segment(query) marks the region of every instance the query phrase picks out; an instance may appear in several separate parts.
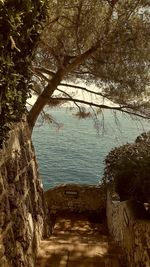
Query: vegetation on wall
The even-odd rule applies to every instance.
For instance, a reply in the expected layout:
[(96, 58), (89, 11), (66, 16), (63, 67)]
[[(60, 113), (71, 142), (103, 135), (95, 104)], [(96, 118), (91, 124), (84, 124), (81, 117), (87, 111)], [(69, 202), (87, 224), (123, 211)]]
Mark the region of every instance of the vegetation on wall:
[(150, 202), (150, 132), (144, 133), (136, 138), (135, 142), (132, 144), (127, 144), (122, 146), (118, 148), (113, 149), (108, 155), (105, 160), (104, 180), (106, 184), (112, 184), (115, 190), (119, 195), (121, 200), (130, 199), (135, 199), (142, 202)]
[(29, 68), (33, 55), (34, 50), (38, 42), (39, 38), (42, 28), (42, 24), (46, 17), (46, 5), (45, 0), (11, 0), (5, 1), (0, 0), (0, 146), (5, 138), (8, 128), (8, 123), (19, 121), (22, 116), (26, 111), (26, 100), (30, 94), (30, 86), (29, 82), (30, 78)]

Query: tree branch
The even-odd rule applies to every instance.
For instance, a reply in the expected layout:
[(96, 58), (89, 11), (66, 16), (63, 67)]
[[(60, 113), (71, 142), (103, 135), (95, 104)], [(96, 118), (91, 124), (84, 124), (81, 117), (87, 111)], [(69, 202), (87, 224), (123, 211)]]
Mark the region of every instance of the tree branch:
[(109, 100), (110, 101), (112, 101), (108, 96), (101, 93), (102, 92), (93, 91), (89, 89), (88, 89), (85, 87), (73, 85), (64, 83), (60, 83), (60, 86), (64, 86), (73, 88), (78, 89), (80, 89), (89, 93), (93, 94), (98, 95)]
[[(71, 95), (67, 93), (62, 90), (57, 88), (57, 92), (58, 91), (62, 93), (63, 93), (71, 99), (73, 100), (73, 97), (69, 96)], [(74, 100), (74, 104), (79, 108), (80, 111), (80, 107)]]
[(26, 100), (26, 104), (32, 107), (34, 105), (31, 104), (27, 101)]
[(34, 67), (33, 65), (32, 70), (32, 71), (39, 72), (43, 74), (44, 73), (49, 75), (53, 77), (55, 74), (56, 73), (46, 68), (42, 67)]
[(34, 72), (35, 71), (31, 71), (35, 74), (34, 75), (38, 76), (43, 79), (47, 82), (49, 83), (51, 80), (52, 79), (47, 78), (44, 74), (38, 71)]
[(103, 35), (96, 43), (83, 53), (76, 56), (76, 58), (69, 64), (68, 65), (64, 70), (63, 74), (64, 76), (69, 73), (73, 71), (78, 66), (83, 62), (89, 58), (99, 47), (102, 41), (109, 32), (110, 28), (110, 24), (109, 26), (110, 21), (113, 11), (113, 7), (112, 5), (108, 12), (108, 15), (106, 19), (106, 27)]
[[(64, 98), (57, 98), (57, 100), (62, 101), (60, 100), (65, 101), (70, 101), (80, 103), (91, 106), (97, 107), (102, 109), (106, 109), (120, 111), (124, 113), (128, 113), (127, 114), (136, 116), (142, 118), (146, 119), (150, 119), (150, 117), (149, 117), (145, 115), (139, 114), (133, 111), (129, 111), (127, 110), (128, 106), (124, 106), (112, 107), (107, 105), (101, 104), (97, 104), (92, 102), (86, 101), (80, 99)], [(131, 105), (130, 108), (131, 110)]]

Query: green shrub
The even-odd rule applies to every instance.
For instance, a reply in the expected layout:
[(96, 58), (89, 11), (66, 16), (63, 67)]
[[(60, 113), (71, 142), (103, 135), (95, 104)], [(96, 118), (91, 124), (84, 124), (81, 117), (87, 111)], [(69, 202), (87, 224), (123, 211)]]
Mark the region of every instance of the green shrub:
[(19, 121), (24, 113), (26, 112), (26, 101), (30, 94), (30, 88), (29, 84), (30, 78), (29, 66), (30, 66), (34, 51), (36, 45), (37, 45), (42, 27), (42, 24), (45, 20), (47, 12), (46, 4), (46, 0), (0, 0), (0, 147), (3, 141), (6, 137), (6, 134), (9, 128), (8, 125), (12, 122)]
[(142, 202), (150, 202), (150, 133), (144, 133), (138, 137), (133, 144), (127, 144), (122, 146), (118, 148), (113, 149), (108, 155), (105, 160), (104, 182), (111, 183), (114, 187), (115, 191), (119, 194), (121, 200), (130, 199), (135, 199)]

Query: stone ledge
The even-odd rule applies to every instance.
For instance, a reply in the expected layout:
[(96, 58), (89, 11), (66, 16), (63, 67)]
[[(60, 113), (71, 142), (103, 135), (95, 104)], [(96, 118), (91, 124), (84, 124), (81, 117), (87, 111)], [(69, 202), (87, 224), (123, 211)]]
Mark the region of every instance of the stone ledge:
[(83, 213), (85, 212), (98, 214), (99, 213), (104, 212), (106, 205), (106, 197), (104, 188), (101, 186), (90, 185), (70, 184), (64, 184), (51, 189), (45, 192), (45, 196), (50, 214), (53, 214), (63, 212), (70, 212)]

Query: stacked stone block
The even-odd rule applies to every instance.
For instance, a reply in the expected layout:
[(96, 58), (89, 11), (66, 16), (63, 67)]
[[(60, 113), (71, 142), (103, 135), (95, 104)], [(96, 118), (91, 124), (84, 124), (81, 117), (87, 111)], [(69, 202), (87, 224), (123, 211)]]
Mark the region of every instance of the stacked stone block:
[(121, 202), (113, 196), (112, 192), (108, 190), (107, 199), (107, 219), (109, 231), (112, 235), (115, 241), (117, 241), (125, 251), (128, 261), (129, 267), (150, 267), (150, 220), (146, 211), (144, 211), (144, 207), (141, 203), (137, 203), (130, 201), (123, 201)]
[(106, 194), (103, 186), (90, 185), (72, 184), (62, 184), (45, 192), (45, 196), (50, 213), (53, 214), (63, 212), (70, 212), (94, 214), (103, 215), (105, 219), (105, 214), (104, 216), (106, 205)]
[(31, 140), (31, 135), (27, 122), (23, 121), (21, 123), (13, 125), (9, 134), (9, 138), (7, 142), (0, 151), (0, 267), (33, 267), (39, 243), (42, 236), (47, 235), (49, 231), (47, 224), (46, 209), (44, 200), (43, 189), (39, 175), (33, 146)]

